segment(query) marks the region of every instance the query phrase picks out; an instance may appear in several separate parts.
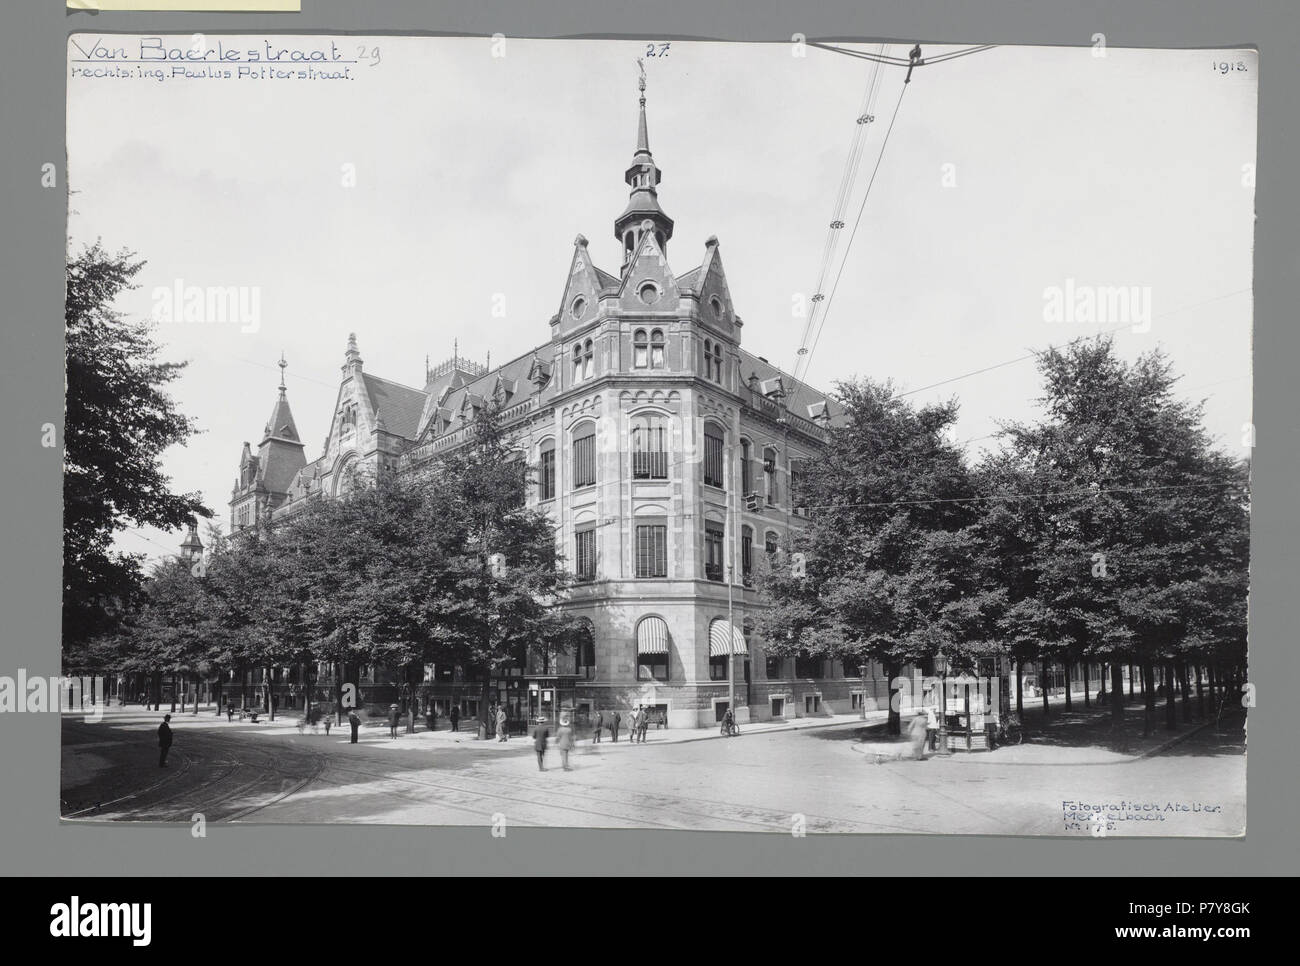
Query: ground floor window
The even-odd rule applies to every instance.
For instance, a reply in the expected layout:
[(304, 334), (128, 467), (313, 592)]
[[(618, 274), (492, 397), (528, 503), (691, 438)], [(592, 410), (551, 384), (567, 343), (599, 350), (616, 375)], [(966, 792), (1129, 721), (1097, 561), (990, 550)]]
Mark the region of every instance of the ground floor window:
[(855, 711), (863, 710), (865, 702), (865, 692), (851, 692), (851, 709)]
[(821, 709), (821, 700), (820, 695), (804, 695), (805, 711), (806, 714), (811, 714), (820, 713)]
[(782, 718), (785, 714), (785, 699), (782, 697), (772, 697), (770, 700), (772, 717), (777, 718)]
[(643, 680), (668, 681), (669, 675), (668, 654), (662, 654), (641, 654), (638, 658), (637, 680)]
[(727, 665), (728, 659), (725, 655), (723, 656), (710, 657), (709, 664), (710, 679), (716, 681), (725, 681), (728, 677), (728, 669)]
[(783, 658), (776, 655), (768, 655), (766, 658), (766, 676), (769, 680), (782, 678), (783, 669)]

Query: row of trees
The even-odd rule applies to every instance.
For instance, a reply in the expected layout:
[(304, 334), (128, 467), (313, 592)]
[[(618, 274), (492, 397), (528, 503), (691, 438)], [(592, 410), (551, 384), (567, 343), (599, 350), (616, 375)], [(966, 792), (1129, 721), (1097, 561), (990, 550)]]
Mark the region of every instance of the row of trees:
[(1249, 545), (1248, 466), (1216, 450), (1202, 425), (1201, 407), (1174, 398), (1171, 367), (1159, 350), (1125, 365), (1106, 337), (1047, 350), (1038, 360), (1045, 388), (1039, 422), (1003, 424), (1000, 447), (970, 466), (949, 434), (958, 414), (956, 402), (915, 408), (899, 397), (891, 385), (863, 381), (839, 386), (847, 417), (807, 480), (812, 523), (789, 547), (806, 556), (806, 577), (794, 577), (788, 568), (769, 567), (759, 581), (772, 605), (760, 625), (771, 652), (881, 661), (891, 680), (905, 662), (927, 668), (941, 655), (954, 669), (974, 669), (979, 657), (999, 653), (1040, 668), (1096, 663), (1110, 666), (1111, 713), (1117, 723), (1123, 715), (1122, 667), (1142, 669), (1150, 730), (1158, 675), (1171, 696), (1180, 685), (1186, 702), (1193, 672), (1200, 694), (1204, 667), (1214, 689), (1239, 680), (1245, 664)]
[(494, 417), (490, 413), (476, 423), (470, 443), (419, 474), (365, 481), (343, 498), (311, 501), (295, 514), (233, 540), (215, 539), (204, 562), (194, 567), (180, 560), (162, 565), (147, 584), (145, 600), (114, 634), (101, 639), (94, 662), (159, 678), (166, 675), (200, 677), (256, 668), (337, 666), (334, 701), (341, 702), (342, 681), (356, 681), (362, 663), (401, 669), (412, 709), (427, 663), (478, 671), (484, 690), (480, 714), (486, 715), (489, 681), (494, 668), (508, 661), (526, 661), (530, 653), (565, 654), (580, 641), (585, 627), (556, 607), (570, 579), (558, 562), (554, 530), (544, 512), (524, 506), (528, 467), (511, 456)]

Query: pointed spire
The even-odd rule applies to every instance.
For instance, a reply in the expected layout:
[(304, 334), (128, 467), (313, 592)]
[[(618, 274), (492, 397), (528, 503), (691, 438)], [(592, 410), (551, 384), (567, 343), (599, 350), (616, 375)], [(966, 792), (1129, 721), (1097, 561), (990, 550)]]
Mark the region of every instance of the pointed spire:
[(625, 173), (625, 180), (631, 189), (627, 207), (614, 223), (615, 236), (623, 246), (623, 270), (627, 271), (645, 233), (644, 223), (649, 221), (661, 249), (666, 255), (667, 243), (673, 232), (673, 221), (660, 207), (657, 196), (657, 186), (662, 182), (662, 172), (655, 163), (649, 147), (646, 108), (644, 64), (638, 59), (639, 110), (637, 144), (631, 165)]
[(285, 370), (287, 367), (287, 363), (282, 349), (281, 357), (277, 364), (281, 370), (279, 390), (282, 397), (285, 393), (286, 389), (285, 380)]
[(280, 368), (280, 382), (278, 388), (278, 396), (271, 415), (264, 429), (262, 443), (265, 443), (272, 438), (301, 444), (296, 427), (287, 399), (285, 380), (285, 371), (287, 364), (283, 352), (277, 364)]

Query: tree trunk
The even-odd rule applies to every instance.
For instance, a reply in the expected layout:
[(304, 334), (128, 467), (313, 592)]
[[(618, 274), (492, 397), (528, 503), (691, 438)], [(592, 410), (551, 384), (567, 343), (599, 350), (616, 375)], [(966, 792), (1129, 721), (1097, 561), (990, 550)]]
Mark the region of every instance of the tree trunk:
[(408, 678), (408, 714), (406, 734), (415, 734), (416, 702), (416, 684)]
[(1017, 714), (1023, 722), (1024, 707), (1023, 706), (1023, 662), (1017, 659), (1015, 663), (1016, 671), (1016, 696)]
[[(491, 664), (485, 664), (482, 671), (483, 679), (479, 704), (479, 737), (486, 738), (491, 734), (491, 730), (488, 726), (487, 720), (491, 681)], [(548, 721), (548, 725), (554, 730), (557, 723), (553, 721)], [(558, 706), (558, 691), (555, 696)], [(558, 707), (556, 711), (558, 716)]]
[(889, 691), (889, 711), (887, 723), (887, 735), (901, 735), (901, 720), (899, 691), (896, 687), (895, 681), (899, 673), (899, 668), (896, 663), (887, 661), (884, 665)]
[(1111, 690), (1110, 697), (1111, 721), (1113, 729), (1122, 727), (1124, 711), (1123, 678), (1123, 670), (1119, 662), (1112, 662), (1110, 666), (1111, 674)]
[(1039, 654), (1038, 668), (1039, 672), (1038, 676), (1042, 699), (1043, 714), (1045, 719), (1050, 715), (1049, 707), (1048, 694), (1049, 689), (1048, 684), (1049, 679), (1047, 662)]
[(1128, 689), (1128, 695), (1131, 699), (1135, 693), (1135, 689), (1136, 667), (1131, 664), (1127, 665), (1129, 674)]
[(1190, 723), (1192, 719), (1190, 684), (1188, 664), (1185, 660), (1181, 660), (1178, 667), (1182, 699), (1183, 723)]
[(1155, 710), (1154, 667), (1151, 661), (1143, 661), (1140, 668), (1142, 680), (1144, 703), (1144, 736), (1149, 736), (1153, 730)]
[(1090, 670), (1089, 662), (1085, 661), (1082, 664), (1083, 694), (1085, 710), (1091, 707), (1089, 674)]
[(1198, 661), (1195, 666), (1196, 678), (1196, 688), (1198, 708), (1198, 718), (1205, 721), (1205, 704), (1204, 687), (1202, 673), (1202, 666)]
[(171, 700), (170, 707), (172, 713), (175, 713), (177, 709), (177, 676), (173, 673), (171, 676)]
[(1167, 730), (1176, 730), (1178, 726), (1177, 711), (1175, 700), (1177, 688), (1173, 661), (1165, 661), (1164, 666), (1165, 692), (1165, 725)]
[(1073, 662), (1067, 661), (1062, 664), (1065, 686), (1064, 685), (1065, 708), (1066, 712), (1072, 711), (1072, 674), (1074, 666)]

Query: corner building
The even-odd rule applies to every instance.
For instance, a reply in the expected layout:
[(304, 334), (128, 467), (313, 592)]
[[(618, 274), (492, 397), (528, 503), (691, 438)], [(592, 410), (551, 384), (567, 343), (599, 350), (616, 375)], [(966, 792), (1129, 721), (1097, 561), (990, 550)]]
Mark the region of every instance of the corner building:
[[(841, 662), (769, 658), (751, 626), (762, 603), (751, 585), (761, 554), (773, 554), (805, 521), (800, 482), (841, 411), (824, 393), (792, 379), (741, 346), (742, 319), (737, 315), (716, 237), (706, 240), (700, 265), (676, 276), (668, 264), (674, 224), (658, 201), (662, 174), (650, 151), (643, 88), (635, 152), (625, 173), (629, 202), (612, 226), (623, 257), (616, 274), (595, 266), (585, 237), (578, 235), (547, 341), (491, 371), (458, 356), (429, 370), (420, 390), (367, 374), (354, 336), (349, 341), (335, 410), (322, 456), (307, 463), (282, 387), (256, 454), (246, 442), (231, 505), (232, 533), (347, 489), (358, 467), (375, 474), (411, 472), (466, 440), (476, 412), (496, 401), (503, 426), (536, 473), (528, 500), (551, 514), (566, 564), (580, 581), (563, 606), (590, 623), (590, 643), (576, 651), (504, 670), (491, 687), (517, 719), (570, 707), (579, 713), (645, 704), (661, 710), (669, 727), (709, 726), (727, 707), (727, 650), (732, 651), (738, 717), (742, 722), (886, 707), (889, 689), (879, 666), (847, 667)], [(428, 668), (423, 699), (444, 714), (452, 703), (475, 715), (482, 686), (455, 668)], [(382, 669), (366, 668), (360, 683), (368, 704), (385, 704), (396, 697)], [(727, 623), (729, 581), (733, 620)]]

